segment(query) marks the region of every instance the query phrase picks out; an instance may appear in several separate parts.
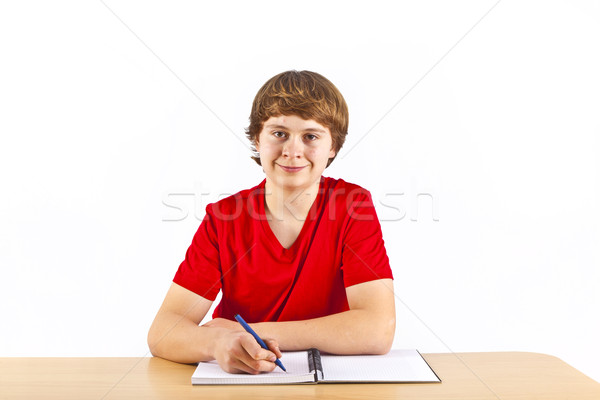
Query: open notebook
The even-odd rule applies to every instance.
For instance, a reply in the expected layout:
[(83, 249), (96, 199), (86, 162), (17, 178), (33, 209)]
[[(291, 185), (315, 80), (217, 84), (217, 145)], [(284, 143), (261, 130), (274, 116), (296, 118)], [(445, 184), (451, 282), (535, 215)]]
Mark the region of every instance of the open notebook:
[(284, 352), (281, 360), (287, 369), (287, 373), (277, 367), (273, 372), (256, 375), (242, 374), (231, 374), (222, 370), (216, 361), (204, 362), (199, 363), (192, 377), (192, 384), (212, 385), (219, 384), (281, 384), (304, 383), (335, 383), (352, 382), (375, 383), (395, 382), (412, 383), (442, 382), (417, 350), (391, 350), (387, 355), (367, 355), (355, 356), (321, 355), (317, 349), (311, 349), (307, 351), (293, 352)]

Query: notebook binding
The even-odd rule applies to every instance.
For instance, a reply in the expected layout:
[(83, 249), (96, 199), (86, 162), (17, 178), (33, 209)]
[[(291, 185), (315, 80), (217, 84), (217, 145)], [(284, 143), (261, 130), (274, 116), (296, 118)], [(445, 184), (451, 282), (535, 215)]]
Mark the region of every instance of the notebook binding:
[(322, 366), (321, 357), (319, 350), (315, 348), (311, 348), (308, 352), (308, 357), (309, 367), (310, 371), (314, 371), (315, 375), (315, 381), (323, 380), (324, 378), (323, 370)]

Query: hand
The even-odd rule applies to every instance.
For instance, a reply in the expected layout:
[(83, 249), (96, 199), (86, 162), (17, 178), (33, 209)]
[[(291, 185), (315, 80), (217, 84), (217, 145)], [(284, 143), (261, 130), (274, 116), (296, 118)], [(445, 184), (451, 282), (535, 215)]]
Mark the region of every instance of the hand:
[(213, 356), (223, 370), (230, 373), (242, 373), (257, 374), (261, 372), (271, 372), (276, 368), (275, 359), (282, 356), (277, 343), (274, 339), (263, 339), (265, 343), (269, 347), (270, 351), (262, 348), (257, 342), (252, 335), (244, 331), (225, 331), (215, 343)]

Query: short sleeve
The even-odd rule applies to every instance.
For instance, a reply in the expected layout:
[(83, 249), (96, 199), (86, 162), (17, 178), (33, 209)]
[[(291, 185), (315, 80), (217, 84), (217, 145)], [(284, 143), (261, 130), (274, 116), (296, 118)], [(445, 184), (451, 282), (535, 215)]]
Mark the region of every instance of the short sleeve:
[(385, 248), (380, 224), (369, 191), (363, 190), (347, 198), (348, 223), (344, 233), (344, 240), (342, 258), (342, 268), (345, 287), (374, 280), (388, 278), (393, 279), (388, 257)]
[(184, 260), (180, 265), (174, 277), (173, 282), (209, 300), (214, 301), (221, 287), (221, 269), (219, 253), (218, 235), (215, 223), (215, 219), (212, 213), (212, 203), (206, 207), (206, 214), (188, 249)]

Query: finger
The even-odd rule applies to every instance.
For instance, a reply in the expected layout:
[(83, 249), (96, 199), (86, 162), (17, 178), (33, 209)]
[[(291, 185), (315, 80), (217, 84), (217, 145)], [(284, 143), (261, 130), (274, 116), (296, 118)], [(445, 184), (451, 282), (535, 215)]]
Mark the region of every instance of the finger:
[(244, 373), (256, 375), (262, 372), (259, 370), (260, 366), (258, 365), (255, 366), (259, 368), (254, 368), (248, 365), (240, 359), (236, 359), (231, 361), (231, 362), (228, 366), (227, 372), (231, 373), (240, 374)]
[(251, 363), (254, 362), (241, 344), (241, 337), (238, 337), (232, 344), (232, 346), (227, 348), (225, 354), (218, 358), (218, 363), (225, 372), (237, 374), (241, 373), (258, 374), (259, 372), (260, 365)]
[(283, 355), (282, 354), (279, 348), (278, 342), (274, 339), (265, 339), (264, 341), (272, 352), (278, 357), (276, 358), (282, 358)]
[(239, 348), (239, 353), (235, 353), (235, 357), (245, 364), (254, 371), (267, 372), (273, 371), (276, 367), (275, 363), (276, 358), (275, 354), (261, 347), (251, 335), (244, 335), (240, 340), (241, 348)]
[(241, 367), (246, 371), (250, 371), (249, 373), (253, 374), (257, 374), (261, 372), (270, 372), (274, 371), (277, 366), (274, 362), (267, 361), (263, 360), (255, 360), (249, 357), (245, 359), (240, 359), (239, 362), (245, 364)]
[(241, 337), (241, 344), (243, 348), (247, 353), (251, 359), (259, 361), (262, 360), (266, 360), (272, 362), (276, 361), (276, 355), (272, 351), (262, 348), (256, 341), (252, 335), (248, 334)]
[(271, 372), (276, 368), (276, 364), (273, 362), (275, 359), (275, 355), (272, 355), (273, 361), (261, 359), (255, 359), (242, 348), (240, 351), (233, 354), (233, 359), (230, 366), (251, 374), (256, 374), (260, 372)]

